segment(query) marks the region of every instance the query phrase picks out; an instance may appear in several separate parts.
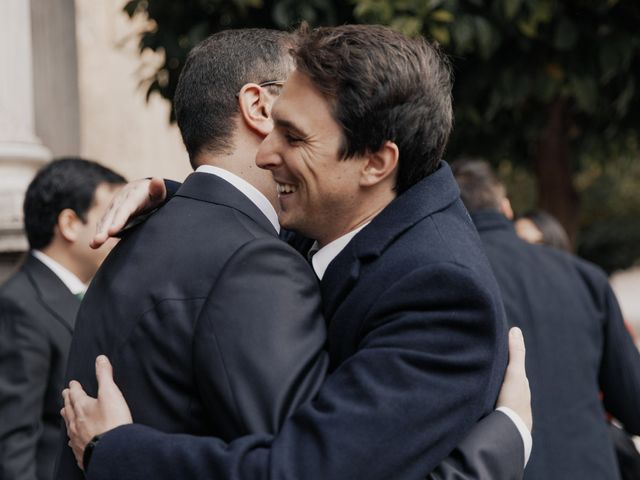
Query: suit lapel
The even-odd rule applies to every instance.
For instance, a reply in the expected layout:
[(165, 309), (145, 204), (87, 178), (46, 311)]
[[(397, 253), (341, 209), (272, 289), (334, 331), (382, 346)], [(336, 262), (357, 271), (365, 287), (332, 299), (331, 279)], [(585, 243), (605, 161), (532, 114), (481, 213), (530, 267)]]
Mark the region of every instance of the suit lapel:
[(354, 255), (352, 245), (355, 237), (345, 248), (329, 265), (320, 283), (322, 299), (323, 313), (324, 317), (329, 324), (337, 308), (344, 300), (353, 287), (359, 276), (360, 270), (360, 261)]
[(58, 321), (72, 334), (76, 316), (80, 305), (80, 301), (48, 267), (31, 255), (28, 255), (23, 268), (28, 278), (37, 293), (38, 299), (44, 308), (48, 310), (53, 316)]
[(372, 262), (382, 254), (386, 248), (407, 230), (426, 217), (449, 206), (459, 198), (459, 189), (448, 164), (442, 161), (436, 171), (399, 196), (384, 209), (368, 226), (361, 230), (329, 265), (321, 283), (323, 303), (325, 318), (329, 321), (356, 283), (363, 267)]
[(274, 235), (278, 234), (271, 223), (255, 204), (239, 190), (228, 182), (213, 174), (200, 172), (191, 173), (177, 192), (175, 196), (189, 198), (215, 204), (227, 206), (236, 210), (250, 218), (266, 230)]

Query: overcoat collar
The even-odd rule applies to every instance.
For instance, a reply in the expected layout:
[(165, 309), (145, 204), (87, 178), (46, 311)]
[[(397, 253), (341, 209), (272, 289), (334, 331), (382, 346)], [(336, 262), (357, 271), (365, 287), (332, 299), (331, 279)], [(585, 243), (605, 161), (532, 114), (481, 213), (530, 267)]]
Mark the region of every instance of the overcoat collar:
[(425, 178), (397, 197), (361, 231), (353, 239), (328, 267), (321, 283), (325, 316), (329, 320), (339, 305), (358, 279), (362, 264), (372, 262), (378, 257), (401, 235), (424, 218), (446, 208), (459, 198), (459, 189), (448, 164), (442, 160), (435, 172)]

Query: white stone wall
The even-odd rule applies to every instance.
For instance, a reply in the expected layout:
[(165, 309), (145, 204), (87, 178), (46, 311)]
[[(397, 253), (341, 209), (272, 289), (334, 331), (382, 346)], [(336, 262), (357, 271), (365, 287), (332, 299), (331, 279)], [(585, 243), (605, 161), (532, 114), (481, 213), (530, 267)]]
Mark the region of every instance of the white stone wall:
[(0, 170), (0, 252), (14, 252), (23, 250), (27, 244), (21, 234), (23, 193), (35, 171), (50, 158), (51, 152), (42, 145), (35, 131), (32, 50), (30, 3), (25, 0), (0, 0)]
[(131, 179), (155, 175), (182, 181), (191, 170), (177, 127), (169, 124), (169, 104), (158, 96), (145, 101), (146, 91), (141, 82), (161, 59), (150, 52), (141, 57), (138, 50), (138, 33), (149, 26), (143, 17), (131, 21), (122, 10), (125, 0), (107, 1), (83, 0), (0, 0), (0, 63), (3, 67), (0, 77), (0, 281), (8, 275), (27, 245), (21, 230), (23, 194), (35, 171), (53, 156), (80, 155), (99, 161)]
[(80, 140), (81, 155), (98, 160), (120, 172), (130, 179), (156, 175), (182, 180), (191, 170), (177, 127), (169, 124), (169, 103), (156, 95), (151, 97), (150, 102), (145, 101), (146, 89), (139, 84), (157, 63), (160, 59), (150, 52), (140, 57), (137, 33), (148, 26), (144, 19), (130, 20), (122, 10), (125, 1), (114, 1), (76, 0), (76, 30), (78, 50), (78, 65), (80, 100)]
[(635, 334), (636, 340), (636, 344), (640, 350), (640, 266), (623, 271), (617, 272), (610, 279), (612, 287), (618, 299), (624, 319), (631, 327)]

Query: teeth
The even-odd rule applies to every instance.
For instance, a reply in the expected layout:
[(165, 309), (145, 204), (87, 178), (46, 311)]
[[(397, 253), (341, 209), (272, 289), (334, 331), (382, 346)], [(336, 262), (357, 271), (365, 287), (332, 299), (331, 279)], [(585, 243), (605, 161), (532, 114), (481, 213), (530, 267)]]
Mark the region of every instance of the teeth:
[(277, 186), (277, 191), (279, 194), (286, 193), (293, 193), (297, 191), (297, 187), (293, 185), (289, 184), (284, 184), (278, 183)]

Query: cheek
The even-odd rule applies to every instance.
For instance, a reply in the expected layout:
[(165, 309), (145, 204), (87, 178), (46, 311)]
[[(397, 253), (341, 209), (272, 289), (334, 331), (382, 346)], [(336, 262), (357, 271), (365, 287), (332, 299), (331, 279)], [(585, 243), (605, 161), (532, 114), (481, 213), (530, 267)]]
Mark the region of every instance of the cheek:
[(266, 140), (260, 145), (256, 154), (255, 162), (257, 166), (261, 168), (265, 168), (272, 163), (272, 155), (274, 155), (270, 150), (265, 144)]
[[(357, 197), (359, 189), (359, 172), (354, 165), (344, 163), (344, 165), (339, 165), (339, 168), (334, 168), (326, 173), (326, 187), (333, 197), (342, 202)], [(341, 162), (349, 162), (352, 160), (344, 160)]]
[(337, 161), (333, 149), (323, 145), (309, 144), (298, 146), (291, 154), (290, 169), (306, 183), (317, 189), (321, 189), (324, 184), (331, 181), (336, 170), (335, 165)]
[(107, 253), (107, 254), (117, 245), (120, 240), (119, 238), (115, 238), (111, 237), (104, 244), (102, 248), (104, 248)]
[(84, 247), (85, 243), (87, 246), (95, 233), (95, 226), (90, 223), (87, 224), (82, 226), (82, 228), (78, 230), (77, 240), (76, 241)]
[(92, 249), (92, 257), (95, 265), (98, 266), (102, 263), (109, 254), (118, 242), (120, 240), (111, 238), (100, 247), (99, 249), (95, 250)]

